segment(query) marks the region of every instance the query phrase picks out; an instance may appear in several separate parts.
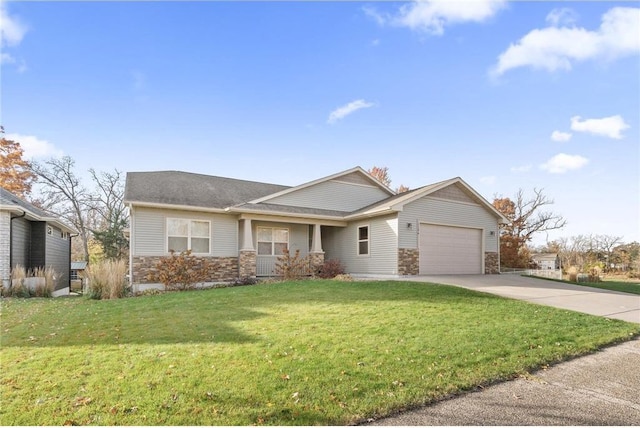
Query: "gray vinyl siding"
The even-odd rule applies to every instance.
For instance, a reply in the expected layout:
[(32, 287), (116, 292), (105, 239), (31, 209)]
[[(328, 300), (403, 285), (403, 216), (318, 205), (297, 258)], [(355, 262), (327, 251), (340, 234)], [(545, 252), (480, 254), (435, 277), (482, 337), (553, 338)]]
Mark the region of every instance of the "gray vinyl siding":
[[(339, 259), (344, 265), (348, 273), (355, 274), (397, 275), (398, 221), (395, 215), (391, 216), (381, 217), (350, 223), (346, 228), (332, 227), (323, 227), (323, 248), (325, 252), (325, 260), (332, 259)], [(369, 255), (357, 255), (357, 227), (369, 225)]]
[(302, 189), (265, 201), (269, 203), (301, 207), (334, 210), (351, 212), (369, 205), (389, 197), (388, 193), (377, 187), (352, 183), (333, 181), (327, 181)]
[(10, 264), (12, 268), (19, 265), (29, 269), (30, 259), (31, 225), (29, 221), (23, 218), (14, 218), (11, 222), (11, 260)]
[(70, 258), (69, 249), (70, 242), (68, 237), (65, 239), (61, 237), (61, 232), (59, 229), (53, 228), (53, 233), (49, 236), (45, 231), (46, 247), (46, 261), (45, 266), (47, 267), (51, 266), (56, 271), (58, 280), (55, 289), (57, 290), (68, 287), (69, 285)]
[(45, 266), (46, 262), (46, 241), (47, 233), (46, 235), (47, 227), (46, 222), (31, 222), (31, 238), (30, 257), (29, 268)]
[[(425, 197), (405, 205), (399, 215), (400, 232), (399, 239), (399, 248), (418, 249), (419, 222), (436, 224), (478, 228), (484, 229), (485, 251), (498, 252), (498, 219), (486, 209), (480, 205), (464, 203), (454, 201)], [(408, 228), (406, 223), (411, 223), (412, 227)], [(492, 230), (494, 235), (489, 235)]]
[(211, 222), (211, 251), (210, 255), (216, 257), (238, 257), (238, 220), (233, 216), (223, 214), (194, 212), (190, 211), (135, 207), (132, 214), (132, 235), (133, 239), (132, 248), (133, 256), (163, 256), (167, 254), (166, 229), (166, 218), (183, 218), (197, 220), (207, 220)]

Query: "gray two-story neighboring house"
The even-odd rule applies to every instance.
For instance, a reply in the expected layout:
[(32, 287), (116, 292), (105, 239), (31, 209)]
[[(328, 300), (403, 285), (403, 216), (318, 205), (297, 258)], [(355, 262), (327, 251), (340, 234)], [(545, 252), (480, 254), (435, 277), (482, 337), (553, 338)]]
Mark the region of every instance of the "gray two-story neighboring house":
[(52, 267), (56, 272), (56, 283), (54, 287), (54, 295), (67, 294), (70, 286), (70, 268), (71, 236), (77, 232), (58, 218), (47, 212), (38, 208), (6, 190), (0, 186), (0, 280), (4, 288), (10, 285), (11, 271), (17, 264), (29, 269)]

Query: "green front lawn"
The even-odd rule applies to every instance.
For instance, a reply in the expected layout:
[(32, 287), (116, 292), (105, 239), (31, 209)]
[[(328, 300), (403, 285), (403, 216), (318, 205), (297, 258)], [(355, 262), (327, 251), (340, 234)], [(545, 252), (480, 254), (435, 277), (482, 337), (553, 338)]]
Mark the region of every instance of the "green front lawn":
[(81, 298), (2, 300), (0, 423), (4, 425), (76, 424), (123, 425), (305, 425), (350, 424), (442, 398), (450, 394), (514, 376), (640, 334), (640, 325), (530, 304), (450, 286), (390, 281), (370, 282), (304, 281), (167, 294), (110, 301), (94, 301)]

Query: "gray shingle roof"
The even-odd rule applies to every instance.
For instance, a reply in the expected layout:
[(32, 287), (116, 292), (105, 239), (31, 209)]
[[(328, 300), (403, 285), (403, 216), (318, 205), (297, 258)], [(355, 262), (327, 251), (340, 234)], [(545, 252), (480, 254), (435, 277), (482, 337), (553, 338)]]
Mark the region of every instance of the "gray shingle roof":
[(275, 193), (290, 188), (286, 186), (199, 174), (176, 171), (160, 171), (156, 172), (129, 172), (126, 179), (125, 202), (141, 202), (222, 209)]
[(292, 206), (276, 204), (260, 203), (256, 204), (242, 204), (237, 208), (243, 209), (259, 211), (272, 212), (314, 215), (341, 217), (348, 215), (351, 212), (333, 210), (313, 208)]
[(33, 214), (40, 217), (55, 217), (56, 215), (45, 211), (21, 199), (17, 196), (12, 193), (1, 187), (0, 188), (0, 205), (14, 206), (20, 209), (28, 211)]

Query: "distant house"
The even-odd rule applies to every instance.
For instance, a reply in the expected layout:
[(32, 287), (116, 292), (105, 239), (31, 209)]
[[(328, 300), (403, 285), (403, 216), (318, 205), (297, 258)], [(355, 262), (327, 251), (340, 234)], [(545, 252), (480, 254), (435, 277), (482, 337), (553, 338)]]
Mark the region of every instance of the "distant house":
[(54, 287), (54, 296), (68, 293), (70, 285), (70, 267), (71, 235), (77, 232), (58, 218), (47, 212), (38, 208), (0, 187), (0, 279), (4, 288), (10, 284), (11, 271), (15, 266), (20, 265), (28, 269), (51, 267), (56, 271), (56, 283)]
[(151, 285), (147, 279), (158, 260), (173, 250), (178, 252), (191, 249), (194, 254), (215, 261), (219, 267), (210, 281), (231, 281), (239, 277), (274, 276), (276, 259), (287, 250), (309, 257), (312, 269), (329, 259), (339, 259), (348, 272), (355, 275), (395, 276), (427, 274), (470, 274), (499, 273), (499, 252), (498, 237), (499, 223), (507, 221), (495, 208), (459, 177), (424, 186), (398, 195), (358, 166), (348, 170), (293, 187), (176, 171), (128, 172), (124, 199), (130, 209), (130, 264), (132, 285)]
[(539, 253), (531, 255), (532, 262), (535, 264), (538, 269), (545, 270), (555, 270), (560, 269), (560, 259), (558, 253)]

